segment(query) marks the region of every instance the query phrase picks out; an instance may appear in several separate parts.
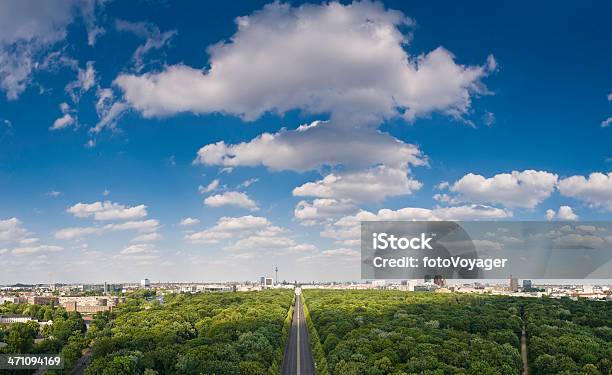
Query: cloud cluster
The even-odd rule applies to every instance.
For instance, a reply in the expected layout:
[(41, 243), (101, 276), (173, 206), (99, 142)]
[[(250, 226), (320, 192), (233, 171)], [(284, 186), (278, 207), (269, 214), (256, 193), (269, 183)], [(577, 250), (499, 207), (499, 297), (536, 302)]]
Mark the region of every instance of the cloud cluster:
[[(219, 113), (237, 116), (247, 121), (254, 120), (268, 112), (280, 114), (296, 109), (304, 113), (321, 115), (327, 119), (289, 130), (284, 128), (275, 133), (265, 133), (247, 142), (227, 144), (223, 141), (203, 146), (193, 163), (228, 168), (243, 166), (264, 166), (272, 170), (315, 171), (323, 166), (342, 167), (342, 171), (329, 174), (320, 180), (304, 184), (293, 191), (295, 196), (331, 199), (300, 203), (295, 212), (303, 220), (317, 210), (325, 216), (323, 202), (382, 201), (388, 197), (410, 194), (421, 187), (421, 183), (409, 177), (410, 167), (426, 165), (427, 161), (417, 146), (406, 143), (378, 130), (379, 125), (386, 120), (400, 117), (408, 121), (437, 112), (462, 120), (469, 113), (473, 97), (490, 93), (481, 81), (498, 67), (491, 55), (483, 65), (468, 66), (457, 63), (453, 54), (441, 47), (418, 56), (409, 54), (405, 48), (412, 37), (401, 31), (413, 25), (413, 21), (400, 12), (386, 9), (380, 3), (360, 2), (344, 5), (333, 1), (327, 4), (294, 6), (273, 2), (254, 14), (236, 19), (237, 30), (231, 38), (208, 47), (209, 69), (200, 69), (183, 65), (169, 66), (160, 71), (138, 75), (124, 72), (113, 83), (123, 91), (123, 101), (146, 117), (162, 117), (184, 112), (199, 114)], [(226, 192), (205, 199), (208, 205), (232, 204), (252, 209), (257, 207), (244, 193)]]
[[(224, 243), (223, 249), (230, 252), (230, 257), (246, 257), (250, 259), (266, 253), (273, 252), (278, 255), (300, 253), (312, 253), (318, 251), (312, 244), (299, 243), (292, 237), (287, 229), (274, 225), (266, 218), (257, 216), (248, 215), (240, 217), (221, 217), (214, 226), (202, 231), (187, 234), (184, 239), (193, 244), (204, 244), (208, 245)], [(279, 249), (283, 251), (278, 253)]]
[(83, 19), (88, 35), (89, 44), (94, 45), (96, 37), (104, 30), (95, 24), (95, 12), (103, 6), (104, 1), (94, 0), (49, 0), (45, 1), (29, 0), (6, 0), (0, 2), (0, 90), (5, 91), (7, 99), (14, 100), (22, 93), (31, 82), (33, 71), (49, 68), (43, 61), (46, 53), (56, 44), (64, 40), (67, 34), (67, 27), (79, 16)]
[(410, 207), (403, 208), (396, 210), (386, 209), (382, 209), (375, 213), (369, 211), (363, 210), (354, 215), (345, 216), (331, 224), (326, 225), (325, 229), (321, 233), (322, 237), (330, 238), (346, 246), (354, 246), (359, 244), (360, 238), (360, 227), (361, 221), (426, 221), (449, 220), (487, 220), (504, 219), (512, 217), (512, 213), (506, 210), (489, 206), (477, 205), (466, 205), (468, 206), (439, 207), (431, 209)]
[(22, 221), (14, 217), (8, 219), (0, 220), (0, 254), (9, 253), (16, 255), (25, 255), (46, 252), (55, 252), (63, 250), (63, 247), (54, 245), (41, 244), (39, 238), (33, 237), (34, 234), (23, 227)]
[(133, 239), (133, 242), (148, 242), (161, 239), (162, 237), (157, 231), (161, 225), (157, 219), (146, 219), (148, 214), (146, 205), (128, 206), (114, 202), (109, 201), (89, 203), (78, 203), (65, 210), (78, 218), (90, 218), (98, 222), (112, 221), (104, 225), (98, 225), (78, 227), (70, 227), (61, 229), (55, 232), (55, 238), (63, 240), (73, 240), (92, 235), (100, 235), (111, 232), (135, 231), (141, 234)]

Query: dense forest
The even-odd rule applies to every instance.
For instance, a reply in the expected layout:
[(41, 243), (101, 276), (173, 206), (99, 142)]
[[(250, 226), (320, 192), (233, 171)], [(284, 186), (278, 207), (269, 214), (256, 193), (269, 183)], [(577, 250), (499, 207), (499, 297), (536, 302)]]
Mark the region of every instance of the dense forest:
[(612, 308), (610, 303), (593, 301), (579, 301), (458, 294), (414, 293), (391, 291), (336, 291), (306, 290), (304, 293), (313, 348), (319, 374), (349, 375), (416, 374), (440, 375), (447, 374), (520, 374), (522, 370), (521, 345), (522, 329), (526, 327), (527, 345), (531, 375), (571, 374), (612, 374), (610, 363), (612, 356)]
[(132, 297), (110, 314), (97, 314), (88, 334), (92, 341), (93, 360), (86, 373), (90, 375), (175, 374), (211, 374), (222, 375), (247, 374), (258, 375), (279, 373), (284, 348), (290, 322), (291, 305), (293, 301), (293, 290), (269, 290), (260, 292), (189, 294), (166, 295), (161, 303), (157, 298), (149, 302), (146, 298)]
[[(304, 311), (319, 375), (375, 375), (520, 374), (523, 367), (521, 356), (521, 338), (525, 330), (530, 375), (612, 375), (612, 303), (597, 301), (539, 298), (520, 298), (484, 295), (370, 290), (365, 291), (304, 290)], [(167, 294), (162, 298), (149, 291), (136, 292), (111, 313), (96, 314), (88, 330), (77, 312), (68, 313), (61, 307), (7, 304), (0, 306), (0, 314), (27, 315), (40, 320), (53, 320), (53, 324), (40, 328), (36, 322), (18, 323), (0, 326), (0, 341), (7, 344), (0, 353), (61, 353), (67, 362), (64, 371), (48, 371), (47, 374), (68, 374), (87, 347), (92, 360), (86, 371), (87, 375), (178, 374), (253, 375), (278, 375), (292, 315), (293, 290), (268, 290), (261, 292), (189, 294)], [(0, 369), (0, 374), (11, 373)]]

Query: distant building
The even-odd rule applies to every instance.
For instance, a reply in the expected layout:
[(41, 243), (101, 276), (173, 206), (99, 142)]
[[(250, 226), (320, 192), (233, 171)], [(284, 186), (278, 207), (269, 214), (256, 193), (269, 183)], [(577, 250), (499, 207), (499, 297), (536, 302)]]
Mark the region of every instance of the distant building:
[(149, 288), (150, 286), (150, 280), (147, 278), (141, 280), (141, 287), (144, 288)]
[(400, 285), (399, 290), (404, 291), (408, 291), (413, 292), (415, 289), (415, 285), (419, 284), (417, 280), (402, 280)]
[(414, 291), (424, 291), (428, 292), (435, 291), (439, 288), (438, 286), (432, 283), (424, 283), (426, 284), (416, 285), (414, 287)]
[(21, 297), (8, 296), (6, 297), (0, 297), (0, 304), (9, 303), (19, 304), (22, 303), (27, 303), (27, 298)]
[(440, 287), (445, 287), (446, 285), (446, 281), (443, 276), (440, 275), (436, 275), (434, 278), (434, 284)]
[(531, 289), (532, 287), (532, 281), (530, 280), (523, 280), (522, 285), (523, 289)]
[(377, 288), (384, 288), (386, 285), (386, 280), (373, 280), (371, 283), (372, 287)]
[(28, 297), (28, 302), (29, 304), (42, 305), (54, 305), (54, 306), (58, 304), (58, 299), (57, 297), (49, 296), (31, 296), (33, 297)]
[(518, 292), (519, 290), (519, 285), (518, 278), (515, 278), (511, 276), (509, 282), (510, 283), (509, 290), (513, 292)]
[(259, 280), (260, 280), (260, 285), (264, 286), (265, 284), (265, 279), (267, 279), (263, 276), (261, 276)]
[(111, 311), (113, 307), (107, 305), (97, 306), (93, 306), (79, 305), (75, 302), (67, 302), (61, 305), (69, 312), (76, 311), (80, 313), (89, 314), (94, 314), (100, 312)]
[(272, 287), (274, 285), (274, 281), (273, 278), (270, 278), (266, 277), (264, 282), (264, 286), (267, 287)]

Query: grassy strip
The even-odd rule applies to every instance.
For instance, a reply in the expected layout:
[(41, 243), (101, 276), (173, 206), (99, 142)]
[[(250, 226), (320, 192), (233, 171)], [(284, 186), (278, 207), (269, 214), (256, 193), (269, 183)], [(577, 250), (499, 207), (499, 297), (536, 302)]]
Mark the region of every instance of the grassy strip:
[(309, 338), (316, 366), (316, 371), (318, 375), (329, 375), (329, 372), (325, 355), (318, 333), (312, 322), (309, 311), (305, 302), (304, 296), (302, 293), (300, 297), (302, 302), (304, 313), (307, 322), (307, 326), (309, 333)]
[(294, 308), (294, 304), (290, 305), (290, 306), (283, 324), (282, 332), (281, 343), (280, 347), (276, 349), (276, 355), (274, 361), (268, 371), (269, 375), (280, 375), (282, 363), (284, 357), (284, 353), (289, 336), (290, 331), (291, 327)]

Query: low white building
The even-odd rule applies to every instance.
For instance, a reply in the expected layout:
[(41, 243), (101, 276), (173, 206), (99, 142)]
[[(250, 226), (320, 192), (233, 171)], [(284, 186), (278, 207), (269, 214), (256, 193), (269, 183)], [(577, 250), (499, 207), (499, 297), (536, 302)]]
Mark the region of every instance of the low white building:
[(20, 316), (14, 315), (16, 316), (0, 316), (0, 324), (22, 323), (26, 323), (33, 320), (31, 317), (25, 316)]

